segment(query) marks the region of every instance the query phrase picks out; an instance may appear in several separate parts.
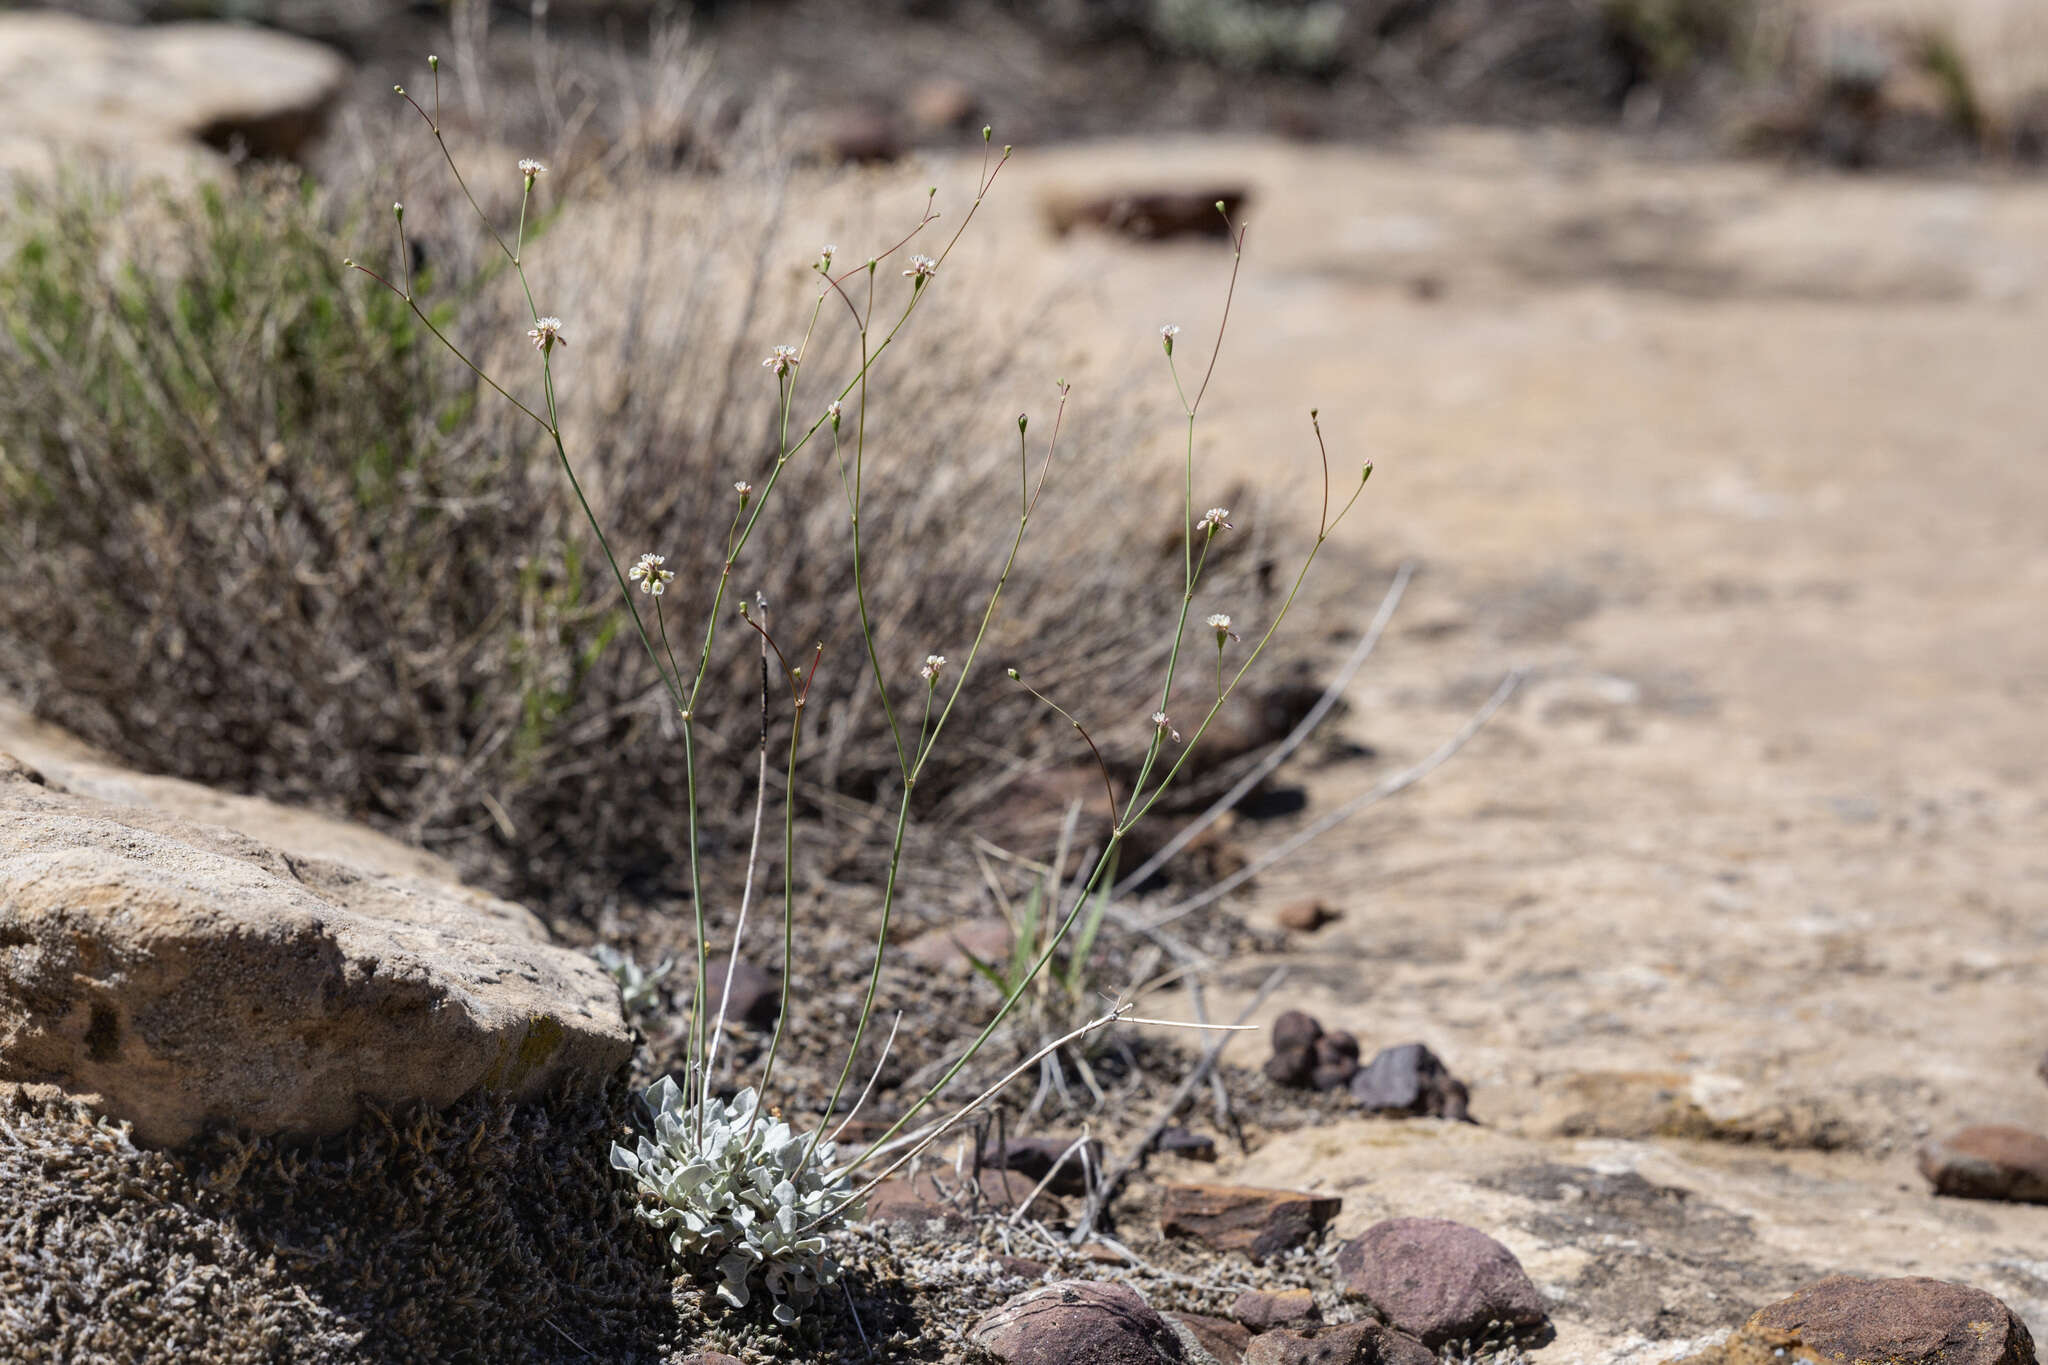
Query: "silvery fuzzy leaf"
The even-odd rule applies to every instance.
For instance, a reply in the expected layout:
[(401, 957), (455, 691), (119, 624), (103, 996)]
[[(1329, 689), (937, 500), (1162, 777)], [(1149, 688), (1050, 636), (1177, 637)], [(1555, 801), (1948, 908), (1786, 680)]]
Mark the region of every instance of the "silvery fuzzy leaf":
[(772, 1197), (779, 1206), (790, 1206), (795, 1204), (797, 1197), (796, 1187), (791, 1181), (784, 1179), (773, 1187)]
[(610, 1163), (613, 1168), (628, 1172), (637, 1173), (640, 1159), (634, 1153), (615, 1143), (610, 1147)]

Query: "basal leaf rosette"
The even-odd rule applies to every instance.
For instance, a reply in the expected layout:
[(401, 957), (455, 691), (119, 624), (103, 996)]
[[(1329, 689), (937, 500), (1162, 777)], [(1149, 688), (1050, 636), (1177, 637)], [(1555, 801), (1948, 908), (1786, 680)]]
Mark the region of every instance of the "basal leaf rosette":
[(720, 1275), (719, 1295), (737, 1308), (747, 1305), (755, 1288), (764, 1286), (774, 1302), (773, 1315), (778, 1323), (793, 1324), (821, 1289), (836, 1282), (840, 1268), (827, 1253), (827, 1233), (860, 1213), (858, 1204), (840, 1209), (850, 1189), (850, 1172), (834, 1169), (836, 1145), (795, 1131), (783, 1119), (761, 1112), (756, 1091), (744, 1088), (728, 1102), (708, 1097), (693, 1114), (673, 1078), (663, 1077), (643, 1093), (653, 1117), (653, 1134), (640, 1136), (633, 1148), (613, 1144), (610, 1164), (633, 1178), (642, 1196), (639, 1214), (665, 1231), (676, 1263), (696, 1267), (711, 1263)]

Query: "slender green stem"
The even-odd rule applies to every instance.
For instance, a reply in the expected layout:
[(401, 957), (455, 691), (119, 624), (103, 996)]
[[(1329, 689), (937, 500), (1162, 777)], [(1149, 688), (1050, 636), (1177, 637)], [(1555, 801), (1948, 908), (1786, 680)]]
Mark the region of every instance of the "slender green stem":
[(793, 930), (794, 824), (797, 758), (809, 690), (815, 678), (818, 661), (822, 656), (823, 644), (818, 644), (812, 666), (795, 698), (784, 794), (783, 933), (783, 955), (780, 1002), (777, 1018), (765, 1060), (758, 1095), (766, 1096), (772, 1077), (773, 1069), (788, 1017), (793, 959)]
[[(951, 714), (991, 628), (1002, 595), (1018, 558), (1031, 516), (1044, 489), (1056, 453), (1070, 388), (1062, 385), (1061, 401), (1037, 484), (1021, 514), (1018, 529), (953, 688), (927, 738), (922, 735), (916, 762), (906, 768), (905, 783), (892, 842), (877, 939), (876, 952), (863, 1002), (844, 1064), (818, 1130), (828, 1121), (853, 1070), (878, 989), (893, 906), (894, 891), (915, 781)], [(863, 632), (872, 635), (863, 613)], [(1115, 805), (1112, 788), (1111, 812), (1114, 819)], [(927, 691), (927, 717), (932, 697)]]

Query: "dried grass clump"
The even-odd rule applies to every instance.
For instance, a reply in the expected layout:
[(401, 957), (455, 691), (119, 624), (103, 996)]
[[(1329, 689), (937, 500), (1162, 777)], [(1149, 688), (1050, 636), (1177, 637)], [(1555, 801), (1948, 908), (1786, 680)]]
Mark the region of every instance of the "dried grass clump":
[[(194, 193), (24, 189), (0, 234), (0, 667), (38, 712), (144, 767), (358, 815), (451, 854), (498, 887), (559, 912), (620, 888), (669, 891), (681, 883), (683, 780), (655, 678), (541, 435), (446, 356), (388, 293), (345, 286), (342, 258), (387, 234), (335, 209), (369, 194), (264, 174)], [(801, 292), (776, 272), (794, 189), (773, 148), (739, 148), (718, 178), (613, 177), (557, 231), (549, 214), (572, 174), (544, 181), (537, 257), (576, 309), (559, 381), (587, 487), (618, 547), (663, 549), (679, 577), (670, 608), (694, 640), (722, 559), (734, 485), (774, 459), (776, 386), (758, 357), (800, 331)], [(1014, 517), (1015, 411), (1052, 395), (1032, 347), (994, 339), (965, 302), (946, 305), (879, 384), (863, 527), (880, 659), (900, 676), (972, 634), (977, 597), (1005, 549), (987, 529)], [(1170, 497), (1123, 466), (1140, 433), (1117, 403), (1079, 404), (1078, 443), (1092, 483), (1121, 485), (1117, 500), (1070, 493), (1040, 510), (1045, 554), (1019, 567), (996, 645), (1099, 724), (1107, 747), (1143, 751), (1145, 713), (1179, 600), (1179, 565), (1128, 552)], [(844, 574), (844, 498), (827, 450), (784, 471), (788, 515), (757, 536), (738, 595), (766, 594), (778, 638), (821, 644), (806, 800), (886, 800), (896, 768)], [(523, 298), (467, 233), (429, 228), (410, 262), (428, 309), (472, 355), (501, 358), (524, 344)], [(1013, 760), (1074, 755), (1067, 729), (996, 677), (971, 698), (953, 754), (919, 779), (924, 811)], [(725, 653), (698, 736), (738, 754), (755, 740), (759, 665), (743, 650)], [(742, 764), (715, 764), (705, 792), (709, 853), (741, 837)], [(1253, 549), (1211, 566), (1213, 590), (1247, 611), (1261, 601)], [(443, 190), (426, 190), (412, 221), (461, 225)], [(809, 369), (838, 373), (848, 358), (821, 349)]]

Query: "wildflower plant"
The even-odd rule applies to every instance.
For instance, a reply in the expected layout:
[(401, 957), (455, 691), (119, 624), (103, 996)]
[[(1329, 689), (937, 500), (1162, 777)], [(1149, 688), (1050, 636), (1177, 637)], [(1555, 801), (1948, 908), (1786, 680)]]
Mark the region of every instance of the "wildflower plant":
[(746, 1088), (728, 1102), (700, 1095), (692, 1112), (681, 1088), (664, 1076), (643, 1095), (652, 1113), (651, 1133), (639, 1137), (632, 1148), (614, 1144), (611, 1162), (653, 1197), (644, 1216), (663, 1231), (676, 1262), (712, 1266), (720, 1278), (717, 1294), (735, 1307), (747, 1307), (757, 1278), (773, 1300), (772, 1315), (779, 1324), (792, 1325), (821, 1288), (836, 1282), (838, 1271), (821, 1230), (843, 1211), (853, 1173), (837, 1163), (835, 1143), (812, 1144), (783, 1120), (761, 1112), (756, 1092)]
[[(650, 1123), (632, 1146), (614, 1145), (611, 1162), (642, 1192), (642, 1215), (665, 1230), (678, 1263), (720, 1276), (720, 1295), (738, 1305), (765, 1289), (778, 1322), (791, 1323), (838, 1272), (827, 1252), (830, 1233), (859, 1211), (864, 1193), (1060, 1048), (1130, 1016), (1127, 1002), (1075, 1026), (947, 1116), (907, 1133), (984, 1049), (1059, 958), (1051, 991), (1076, 996), (1111, 894), (1121, 842), (1160, 803), (1225, 703), (1278, 632), (1323, 544), (1360, 496), (1371, 465), (1332, 515), (1328, 456), (1314, 412), (1310, 414), (1322, 460), (1323, 513), (1282, 605), (1229, 672), (1223, 644), (1237, 640), (1224, 613), (1208, 618), (1218, 645), (1216, 701), (1179, 731), (1167, 715), (1210, 549), (1231, 523), (1222, 507), (1197, 515), (1193, 448), (1200, 408), (1216, 369), (1242, 257), (1244, 227), (1231, 223), (1233, 262), (1215, 343), (1191, 399), (1174, 354), (1178, 326), (1161, 329), (1162, 350), (1186, 420), (1181, 599), (1156, 700), (1134, 698), (1130, 715), (1153, 713), (1137, 775), (1120, 790), (1086, 724), (1011, 667), (1006, 675), (1069, 724), (1100, 769), (1112, 832), (1069, 886), (1052, 877), (1027, 911), (1015, 958), (992, 976), (1003, 1001), (889, 1129), (862, 1150), (844, 1156), (823, 1123), (802, 1131), (771, 1108), (794, 966), (796, 800), (811, 691), (824, 646), (792, 655), (775, 637), (758, 596), (750, 606), (739, 585), (756, 531), (782, 514), (777, 485), (794, 460), (830, 460), (837, 469), (848, 529), (846, 564), (870, 681), (887, 725), (900, 777), (865, 988), (829, 1095), (801, 1097), (824, 1116), (839, 1113), (875, 1015), (919, 777), (980, 673), (983, 650), (1057, 459), (1070, 387), (1062, 380), (1048, 434), (1034, 458), (1028, 414), (1017, 417), (1017, 521), (969, 639), (918, 641), (907, 659), (880, 638), (871, 607), (862, 534), (872, 380), (930, 296), (1012, 153), (984, 129), (984, 153), (967, 212), (945, 233), (933, 188), (916, 223), (895, 243), (844, 268), (830, 245), (812, 263), (820, 282), (803, 336), (766, 354), (777, 400), (776, 455), (761, 471), (733, 483), (737, 501), (714, 582), (674, 584), (661, 547), (646, 548), (627, 571), (591, 504), (563, 436), (555, 368), (575, 322), (542, 312), (526, 267), (528, 213), (540, 165), (520, 162), (521, 210), (509, 241), (478, 202), (449, 148), (440, 117), (440, 60), (430, 57), (432, 108), (397, 88), (428, 128), (452, 176), (499, 250), (524, 296), (538, 374), (523, 383), (493, 376), (446, 334), (414, 289), (403, 208), (394, 206), (397, 269), (345, 263), (398, 296), (419, 324), (542, 433), (616, 583), (621, 604), (677, 724), (684, 780), (694, 959), (682, 1076), (664, 1077), (644, 1092)], [(762, 656), (764, 677), (778, 675), (790, 716), (781, 818), (782, 1000), (757, 1081), (722, 1099), (713, 1088), (726, 992), (712, 991), (699, 788), (699, 710), (736, 616), (753, 634), (739, 645)], [(769, 782), (764, 728), (754, 821), (729, 961), (736, 963), (756, 889)], [(820, 377), (806, 363), (823, 326), (848, 325), (858, 360), (851, 373)], [(678, 600), (688, 594), (709, 598), (693, 622)], [(695, 648), (678, 653), (678, 636), (687, 625)]]

